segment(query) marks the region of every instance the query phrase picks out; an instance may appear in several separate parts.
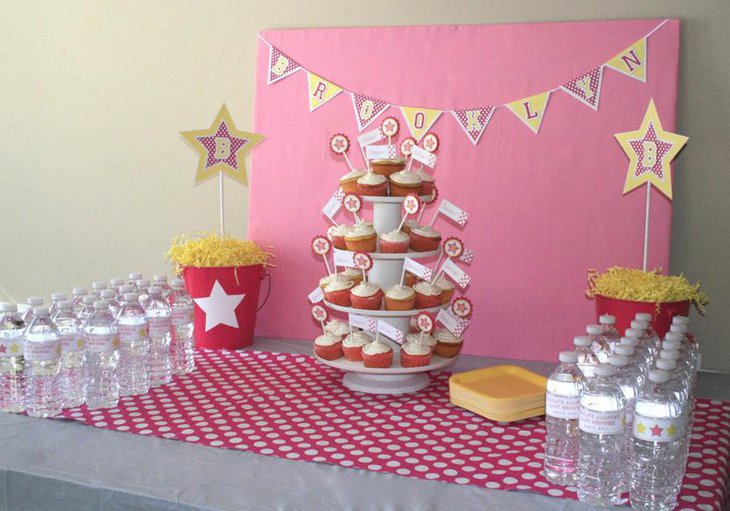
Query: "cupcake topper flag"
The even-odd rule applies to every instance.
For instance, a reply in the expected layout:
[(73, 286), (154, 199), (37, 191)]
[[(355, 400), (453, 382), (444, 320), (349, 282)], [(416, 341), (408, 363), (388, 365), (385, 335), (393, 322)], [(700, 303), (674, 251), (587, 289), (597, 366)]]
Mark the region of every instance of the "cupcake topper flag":
[(417, 326), (420, 331), (420, 334), (418, 340), (419, 344), (421, 343), (423, 338), (424, 334), (429, 334), (433, 331), (434, 327), (434, 319), (429, 313), (425, 312), (421, 312), (417, 315), (416, 322)]
[(353, 214), (354, 218), (356, 224), (360, 225), (360, 220), (357, 213), (359, 212), (362, 207), (362, 199), (356, 194), (350, 193), (345, 195), (343, 202), (345, 209), (349, 212)]
[(324, 236), (319, 235), (313, 238), (311, 244), (312, 249), (315, 254), (322, 256), (329, 276), (333, 274), (328, 264), (327, 255), (331, 249), (331, 244), (328, 239)]
[(325, 322), (328, 318), (328, 314), (327, 310), (321, 304), (316, 304), (312, 306), (311, 313), (315, 320), (319, 321), (322, 327), (323, 335), (326, 333), (325, 326)]
[(424, 147), (414, 146), (411, 150), (411, 162), (409, 162), (408, 170), (410, 171), (412, 162), (414, 159), (421, 164), (417, 170), (419, 171), (423, 169), (423, 165), (426, 165), (432, 169), (435, 165), (437, 156), (433, 153), (439, 148), (439, 139), (434, 133), (430, 132), (424, 136), (422, 142)]
[(630, 161), (623, 192), (625, 194), (646, 183), (646, 194), (645, 217), (643, 252), (643, 270), (647, 271), (650, 207), (651, 203), (651, 184), (672, 201), (672, 180), (670, 164), (674, 158), (686, 144), (688, 137), (669, 132), (663, 130), (653, 99), (651, 99), (640, 128), (635, 131), (618, 133), (614, 135), (628, 157)]
[(406, 137), (401, 143), (400, 147), (400, 151), (403, 156), (408, 159), (408, 169), (409, 171), (412, 163), (412, 150), (417, 144), (414, 138), (410, 137)]
[(366, 272), (372, 268), (373, 264), (373, 260), (371, 256), (367, 253), (363, 252), (357, 252), (353, 254), (353, 261), (357, 268), (361, 269), (364, 281), (367, 282), (367, 276)]
[(219, 175), (219, 199), (220, 233), (222, 238), (225, 232), (224, 215), (224, 186), (223, 178), (224, 174), (247, 187), (247, 176), (245, 162), (245, 157), (265, 138), (261, 135), (237, 130), (235, 125), (225, 104), (223, 104), (209, 129), (180, 132), (183, 137), (199, 155), (199, 161), (195, 181), (196, 185), (216, 175)]
[(437, 199), (439, 194), (437, 186), (435, 187), (430, 197), (424, 200), (424, 204), (422, 208), (418, 218), (417, 223), (420, 224), (424, 215), (427, 206), (434, 203)]
[(421, 203), (419, 198), (416, 194), (410, 193), (406, 195), (404, 200), (403, 205), (404, 214), (400, 223), (396, 230), (399, 231), (401, 230), (408, 216), (409, 215), (416, 215), (421, 207)]
[(388, 136), (388, 145), (391, 145), (392, 139), (399, 131), (399, 124), (397, 120), (393, 117), (386, 117), (381, 124), (381, 129), (384, 135)]
[(459, 238), (453, 237), (448, 237), (443, 243), (443, 249), (439, 255), (435, 268), (434, 276), (431, 282), (433, 284), (443, 273), (443, 266), (439, 270), (439, 265), (445, 253), (447, 257), (447, 260), (453, 258), (460, 258), (464, 252), (464, 244)]
[(350, 145), (348, 137), (343, 134), (336, 134), (330, 138), (330, 148), (334, 154), (341, 154), (344, 158), (351, 172), (355, 170), (349, 159), (347, 155)]

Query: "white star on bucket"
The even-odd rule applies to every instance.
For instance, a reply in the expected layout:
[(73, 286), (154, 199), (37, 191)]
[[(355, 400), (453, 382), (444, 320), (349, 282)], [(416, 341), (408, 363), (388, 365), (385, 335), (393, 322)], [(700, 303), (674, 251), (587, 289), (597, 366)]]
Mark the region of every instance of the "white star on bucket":
[(202, 298), (195, 298), (194, 301), (205, 313), (206, 319), (205, 330), (206, 332), (218, 325), (222, 324), (237, 328), (239, 327), (235, 311), (238, 306), (245, 298), (245, 294), (235, 295), (231, 295), (227, 294), (219, 282), (216, 280), (209, 296)]

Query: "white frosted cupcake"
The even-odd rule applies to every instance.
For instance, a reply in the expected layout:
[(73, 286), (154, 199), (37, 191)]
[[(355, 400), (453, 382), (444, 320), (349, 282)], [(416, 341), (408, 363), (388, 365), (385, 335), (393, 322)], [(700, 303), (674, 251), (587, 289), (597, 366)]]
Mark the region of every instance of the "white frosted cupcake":
[(387, 233), (384, 233), (379, 236), (379, 250), (383, 253), (403, 253), (407, 252), (410, 241), (410, 237), (405, 233), (399, 230), (395, 230)]
[(409, 231), (410, 241), (410, 249), (419, 252), (425, 252), (437, 250), (439, 248), (441, 241), (441, 234), (433, 228), (429, 226), (417, 225), (419, 226), (412, 226)]
[(326, 323), (325, 331), (341, 337), (348, 335), (350, 330), (349, 324), (341, 320), (337, 319), (333, 319)]
[(362, 347), (362, 356), (365, 367), (374, 368), (386, 368), (392, 366), (393, 353), (393, 349), (387, 344), (381, 341), (374, 341), (367, 344)]
[(387, 192), (388, 178), (382, 175), (369, 172), (357, 179), (357, 190), (359, 194), (367, 196), (386, 196)]
[(420, 332), (418, 333), (410, 333), (406, 335), (406, 343), (410, 342), (415, 343), (419, 343), (424, 345), (428, 347), (431, 352), (433, 352), (437, 343), (436, 339), (430, 334), (424, 334), (422, 338)]
[(415, 305), (415, 292), (412, 287), (398, 284), (387, 289), (384, 296), (385, 310), (397, 311), (412, 310)]
[(345, 193), (358, 193), (357, 186), (357, 181), (360, 177), (364, 176), (366, 172), (362, 170), (354, 169), (339, 179), (339, 185), (341, 190)]
[(383, 292), (377, 284), (370, 282), (363, 282), (351, 289), (351, 303), (353, 308), (372, 310), (381, 310)]
[(420, 367), (429, 365), (431, 358), (431, 349), (426, 345), (417, 341), (413, 342), (406, 342), (402, 347), (400, 353), (400, 361), (402, 367)]
[(428, 282), (423, 281), (416, 283), (413, 287), (416, 295), (415, 298), (415, 308), (419, 309), (423, 309), (436, 307), (441, 304), (441, 299), (442, 289)]
[(353, 361), (363, 361), (362, 352), (362, 348), (373, 340), (370, 334), (364, 331), (355, 331), (343, 339), (343, 353), (346, 359)]
[(441, 299), (441, 303), (444, 304), (448, 303), (451, 299), (455, 290), (455, 285), (448, 279), (443, 275), (442, 275), (433, 283), (442, 290)]
[(342, 347), (342, 339), (341, 337), (328, 332), (314, 339), (314, 351), (316, 355), (325, 360), (335, 360), (341, 358), (343, 354)]
[(347, 250), (354, 252), (375, 252), (377, 244), (377, 234), (374, 228), (363, 223), (360, 223), (347, 233), (344, 237)]
[(452, 358), (458, 355), (463, 345), (463, 338), (453, 335), (451, 332), (444, 328), (437, 328), (433, 335), (437, 342), (434, 351), (436, 355), (448, 358)]
[(390, 192), (391, 196), (404, 196), (410, 193), (420, 194), (422, 187), (422, 182), (420, 177), (414, 172), (407, 171), (403, 170), (395, 173), (390, 176)]
[(426, 195), (431, 195), (435, 187), (435, 181), (433, 177), (429, 174), (422, 168), (415, 172), (421, 180), (422, 184), (421, 194), (425, 196)]

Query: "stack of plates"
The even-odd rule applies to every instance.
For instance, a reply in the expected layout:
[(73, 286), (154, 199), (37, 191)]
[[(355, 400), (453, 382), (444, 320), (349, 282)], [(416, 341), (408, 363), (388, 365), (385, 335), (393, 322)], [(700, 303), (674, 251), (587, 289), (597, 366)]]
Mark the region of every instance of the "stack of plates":
[(500, 365), (452, 375), (449, 381), (451, 403), (495, 421), (511, 422), (545, 414), (545, 398), (547, 378), (541, 375), (515, 365)]

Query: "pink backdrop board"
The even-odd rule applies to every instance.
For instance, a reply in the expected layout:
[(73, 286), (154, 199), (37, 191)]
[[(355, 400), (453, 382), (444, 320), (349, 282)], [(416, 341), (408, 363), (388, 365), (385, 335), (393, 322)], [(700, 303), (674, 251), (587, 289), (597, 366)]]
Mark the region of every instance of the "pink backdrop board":
[[(250, 238), (272, 247), (277, 256), (270, 301), (260, 313), (257, 335), (304, 339), (317, 335), (306, 296), (325, 272), (322, 260), (311, 255), (310, 240), (329, 226), (321, 211), (347, 167), (330, 153), (327, 141), (336, 132), (346, 133), (355, 146), (358, 131), (349, 90), (399, 105), (428, 107), (446, 110), (499, 105), (476, 147), (447, 110), (431, 129), (442, 139), (434, 174), (441, 194), (471, 214), (464, 230), (442, 219), (435, 225), (444, 235), (457, 234), (477, 253), (473, 263), (463, 268), (473, 277), (466, 294), (475, 304), (474, 320), (465, 335), (464, 353), (552, 361), (593, 318), (593, 303), (584, 297), (587, 268), (603, 270), (614, 264), (641, 268), (645, 198), (644, 188), (622, 196), (628, 161), (612, 134), (638, 129), (650, 99), (654, 98), (665, 130), (675, 131), (680, 22), (671, 19), (647, 39), (647, 79), (645, 83), (605, 67), (597, 112), (560, 90), (551, 94), (539, 134), (535, 134), (502, 104), (554, 88), (602, 64), (649, 33), (661, 20), (462, 26), (429, 26), (265, 31), (261, 36), (307, 69), (347, 89), (313, 112), (309, 112), (307, 72), (303, 70), (267, 85), (269, 46), (259, 41), (254, 130), (268, 137), (252, 157), (249, 230)], [(668, 267), (672, 203), (653, 191), (649, 267)], [(397, 141), (409, 134), (399, 107), (392, 106), (364, 132), (374, 129), (386, 115), (398, 118), (402, 126)], [(356, 166), (363, 166), (354, 146), (350, 154)], [(351, 222), (351, 216), (342, 210), (338, 220)]]

